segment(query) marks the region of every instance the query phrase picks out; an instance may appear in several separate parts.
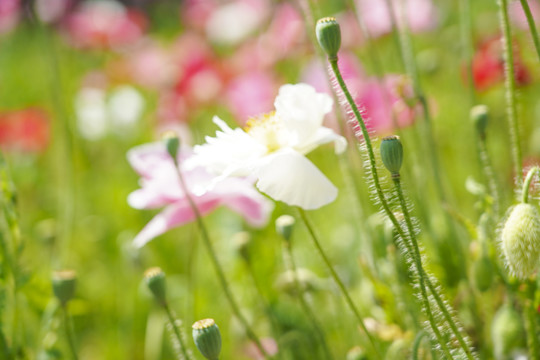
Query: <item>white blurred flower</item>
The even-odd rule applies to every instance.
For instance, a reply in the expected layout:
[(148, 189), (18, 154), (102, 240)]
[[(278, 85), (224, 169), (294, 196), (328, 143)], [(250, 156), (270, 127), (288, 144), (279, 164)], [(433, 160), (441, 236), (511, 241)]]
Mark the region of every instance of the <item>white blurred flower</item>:
[(94, 87), (86, 87), (81, 89), (77, 94), (75, 98), (75, 111), (77, 119), (77, 125), (80, 135), (89, 140), (98, 140), (104, 137), (111, 131), (123, 135), (135, 126), (143, 114), (145, 103), (143, 96), (133, 87), (124, 85), (114, 89), (109, 96), (103, 89)]
[(275, 111), (249, 120), (245, 129), (232, 129), (222, 120), (217, 117), (213, 120), (220, 128), (215, 138), (207, 137), (207, 143), (194, 148), (197, 156), (191, 160), (196, 164), (202, 164), (212, 171), (221, 175), (215, 181), (230, 176), (245, 176), (249, 175), (257, 177), (257, 188), (276, 200), (307, 209), (316, 209), (333, 201), (337, 195), (337, 189), (317, 167), (304, 156), (321, 144), (335, 142), (337, 152), (342, 152), (346, 145), (345, 139), (322, 125), (324, 116), (331, 111), (334, 102), (328, 95), (316, 92), (314, 88), (306, 84), (282, 85), (275, 101)]

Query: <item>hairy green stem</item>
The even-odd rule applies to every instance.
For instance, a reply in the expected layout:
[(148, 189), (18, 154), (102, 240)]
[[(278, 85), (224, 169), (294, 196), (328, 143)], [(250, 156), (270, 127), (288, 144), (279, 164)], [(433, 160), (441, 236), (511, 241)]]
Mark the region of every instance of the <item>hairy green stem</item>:
[(520, 0), (521, 2), (522, 7), (526, 16), (531, 35), (534, 43), (535, 49), (540, 61), (540, 41), (537, 29), (535, 24), (534, 19), (532, 14), (527, 0)]
[(508, 7), (508, 0), (498, 0), (500, 24), (503, 34), (502, 41), (504, 52), (503, 54), (505, 66), (505, 85), (507, 108), (507, 116), (509, 127), (512, 152), (515, 174), (518, 186), (523, 182), (522, 152), (520, 140), (520, 129), (517, 116), (516, 93), (515, 70), (513, 55), (512, 37), (509, 18)]
[(310, 222), (305, 212), (302, 208), (298, 208), (301, 217), (306, 226), (316, 248), (330, 272), (334, 280), (345, 298), (346, 302), (356, 318), (356, 319), (366, 335), (373, 348), (377, 358), (381, 358), (378, 347), (377, 347), (374, 339), (368, 330), (358, 309), (352, 300), (345, 286), (336, 272), (327, 256), (326, 255)]
[[(368, 155), (370, 173), (373, 180), (377, 196), (384, 211), (391, 221), (402, 240), (405, 242), (407, 238), (390, 207), (382, 190), (377, 171), (373, 147), (366, 126), (360, 113), (347, 87), (339, 70), (336, 58), (328, 58), (336, 78), (344, 95), (360, 126), (365, 143)], [(464, 341), (462, 336), (444, 302), (442, 300), (436, 288), (433, 284), (428, 275), (427, 280), (427, 284), (443, 315), (457, 339), (461, 339), (460, 344), (464, 343), (467, 346), (463, 349), (467, 355), (472, 353)], [(475, 358), (471, 355), (469, 355), (470, 360)], [(423, 272), (423, 268), (418, 270)]]
[(528, 286), (528, 300), (525, 305), (526, 323), (527, 335), (527, 339), (529, 354), (529, 359), (540, 359), (540, 346), (539, 342), (538, 337), (539, 336), (537, 323), (538, 319), (538, 313), (535, 307), (536, 280), (530, 280)]
[(69, 314), (67, 308), (67, 304), (63, 306), (62, 305), (61, 309), (63, 316), (64, 325), (66, 338), (72, 355), (73, 360), (77, 360), (78, 358), (77, 352), (75, 344), (73, 330), (71, 326), (71, 323)]
[(186, 360), (193, 358), (188, 354), (187, 347), (184, 341), (181, 333), (176, 323), (176, 320), (168, 304), (162, 304), (165, 309), (170, 323), (183, 355)]
[(247, 320), (242, 314), (229, 286), (223, 270), (220, 264), (212, 244), (209, 233), (202, 219), (202, 216), (197, 206), (191, 197), (190, 192), (186, 184), (183, 176), (178, 158), (174, 159), (178, 172), (180, 183), (192, 210), (194, 213), (206, 248), (210, 257), (219, 281), (233, 312), (243, 326), (248, 336), (255, 344), (258, 349), (265, 358), (269, 358), (270, 356), (264, 348), (260, 340), (249, 324)]
[(290, 265), (290, 271), (292, 271), (293, 277), (298, 299), (303, 310), (308, 318), (309, 318), (316, 333), (319, 338), (321, 347), (324, 353), (324, 358), (329, 360), (333, 359), (327, 343), (325, 334), (315, 314), (307, 302), (304, 296), (304, 290), (299, 282), (296, 264), (294, 260), (292, 249), (292, 243), (290, 240), (285, 242), (285, 245), (288, 261)]
[(529, 170), (527, 174), (524, 182), (522, 188), (522, 203), (528, 203), (529, 197), (529, 193), (530, 185), (535, 175), (540, 174), (540, 167), (535, 166)]

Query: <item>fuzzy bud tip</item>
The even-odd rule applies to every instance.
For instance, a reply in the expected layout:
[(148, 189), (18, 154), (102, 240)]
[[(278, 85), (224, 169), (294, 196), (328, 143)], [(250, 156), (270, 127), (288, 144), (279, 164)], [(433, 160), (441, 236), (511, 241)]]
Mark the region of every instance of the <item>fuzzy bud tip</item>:
[(217, 325), (213, 319), (205, 319), (195, 322), (192, 326), (192, 334), (196, 347), (205, 358), (209, 360), (217, 360), (219, 357), (221, 349), (221, 335)]
[(321, 47), (325, 52), (329, 59), (337, 59), (337, 54), (340, 48), (341, 44), (341, 34), (340, 25), (334, 17), (326, 17), (318, 20), (316, 26), (316, 35), (318, 42)]

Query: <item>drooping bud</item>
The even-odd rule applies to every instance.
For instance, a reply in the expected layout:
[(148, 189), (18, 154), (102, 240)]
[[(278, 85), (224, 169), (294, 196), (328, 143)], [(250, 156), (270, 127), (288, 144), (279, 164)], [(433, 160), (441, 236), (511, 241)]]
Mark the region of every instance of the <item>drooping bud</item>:
[(337, 59), (337, 54), (340, 48), (341, 44), (341, 34), (340, 25), (334, 17), (326, 17), (318, 20), (316, 26), (316, 36), (320, 46), (324, 50), (327, 55), (329, 59)]
[(62, 270), (53, 272), (52, 279), (52, 285), (54, 294), (60, 302), (63, 307), (73, 298), (75, 292), (77, 277), (76, 272), (72, 270)]
[(481, 138), (485, 138), (486, 132), (489, 116), (489, 108), (485, 105), (475, 105), (470, 111), (470, 118), (478, 134)]
[(403, 147), (401, 142), (399, 136), (394, 135), (383, 138), (381, 144), (380, 148), (381, 158), (383, 163), (387, 169), (392, 175), (392, 177), (399, 177), (399, 173), (402, 165), (403, 157)]
[(482, 256), (474, 262), (472, 270), (473, 274), (474, 282), (476, 286), (479, 291), (484, 292), (490, 288), (493, 281), (494, 270), (490, 259), (486, 256)]
[(538, 212), (534, 206), (526, 203), (522, 203), (515, 206), (511, 211), (504, 225), (501, 235), (502, 240), (501, 245), (507, 264), (512, 275), (522, 280), (526, 279), (534, 273), (538, 266), (540, 254), (540, 217)]
[(153, 267), (146, 270), (144, 274), (144, 277), (147, 285), (157, 301), (162, 305), (166, 305), (166, 276), (164, 272), (158, 267)]
[(275, 224), (276, 228), (276, 232), (282, 236), (286, 241), (289, 241), (292, 235), (293, 230), (295, 225), (295, 219), (293, 216), (287, 215), (282, 215), (276, 219)]
[(196, 347), (205, 358), (209, 360), (218, 360), (221, 349), (221, 335), (217, 325), (213, 319), (204, 319), (196, 322), (192, 325), (192, 334)]
[(165, 143), (167, 151), (171, 158), (176, 159), (179, 147), (180, 147), (180, 140), (177, 134), (173, 131), (168, 131), (163, 134), (162, 138)]
[(516, 350), (525, 347), (525, 331), (522, 320), (518, 312), (509, 305), (503, 305), (496, 313), (493, 319), (491, 330), (492, 341), (494, 346), (494, 354), (496, 359), (506, 359)]

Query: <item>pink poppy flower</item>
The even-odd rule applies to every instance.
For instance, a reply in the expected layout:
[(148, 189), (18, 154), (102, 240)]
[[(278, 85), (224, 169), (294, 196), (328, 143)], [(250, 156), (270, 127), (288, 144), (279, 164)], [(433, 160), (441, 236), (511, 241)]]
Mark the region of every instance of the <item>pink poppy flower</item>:
[(105, 0), (101, 1), (87, 1), (81, 4), (74, 13), (69, 16), (65, 25), (71, 41), (77, 46), (84, 48), (115, 48), (133, 43), (141, 38), (147, 25), (147, 21), (145, 17), (141, 12), (131, 9), (125, 8), (121, 3), (110, 0)]
[(277, 84), (273, 77), (270, 73), (258, 71), (241, 74), (230, 82), (227, 88), (226, 93), (227, 102), (234, 115), (236, 120), (242, 125), (247, 121), (249, 117), (255, 116), (262, 113), (266, 113), (272, 110), (275, 96), (277, 92)]
[(20, 0), (0, 0), (0, 34), (8, 33), (10, 31), (15, 28), (19, 21), (20, 15)]
[[(526, 16), (521, 5), (521, 1), (517, 0), (513, 0), (509, 5), (509, 12), (510, 18), (514, 25), (515, 25), (523, 30), (528, 30), (529, 28)], [(527, 0), (528, 4), (535, 22), (537, 24), (540, 19), (540, 4), (535, 0)]]
[[(399, 24), (401, 19), (406, 19), (408, 27), (413, 33), (417, 33), (431, 30), (438, 24), (438, 18), (436, 9), (431, 0), (407, 0), (400, 4), (400, 1), (392, 0), (396, 11), (396, 16)], [(387, 0), (357, 0), (358, 11), (366, 25), (372, 37), (378, 37), (392, 32), (392, 22), (390, 10), (387, 5)], [(403, 7), (404, 14), (401, 17), (399, 11)]]
[(22, 110), (4, 113), (0, 113), (0, 148), (19, 150), (25, 152), (41, 152), (45, 150), (49, 142), (49, 120), (47, 115), (40, 109), (31, 108)]
[(173, 58), (167, 51), (154, 41), (143, 41), (127, 55), (127, 66), (130, 77), (138, 84), (144, 87), (155, 89), (161, 89), (169, 85), (177, 76), (178, 69), (174, 65)]
[[(133, 244), (137, 247), (141, 247), (151, 240), (171, 229), (195, 220), (195, 215), (180, 184), (177, 170), (162, 141), (132, 148), (127, 154), (128, 160), (135, 170), (141, 177), (141, 188), (131, 193), (128, 198), (129, 205), (137, 209), (152, 209), (165, 206), (165, 209), (153, 218), (134, 239)], [(253, 187), (253, 181), (243, 178), (228, 178), (216, 183), (211, 190), (203, 191), (216, 178), (201, 167), (186, 169), (182, 167), (182, 172), (191, 196), (202, 215), (206, 215), (221, 205), (225, 206), (242, 215), (248, 223), (254, 226), (262, 226), (266, 224), (273, 205)], [(183, 147), (180, 154), (181, 164), (191, 156), (191, 150), (187, 147)]]

